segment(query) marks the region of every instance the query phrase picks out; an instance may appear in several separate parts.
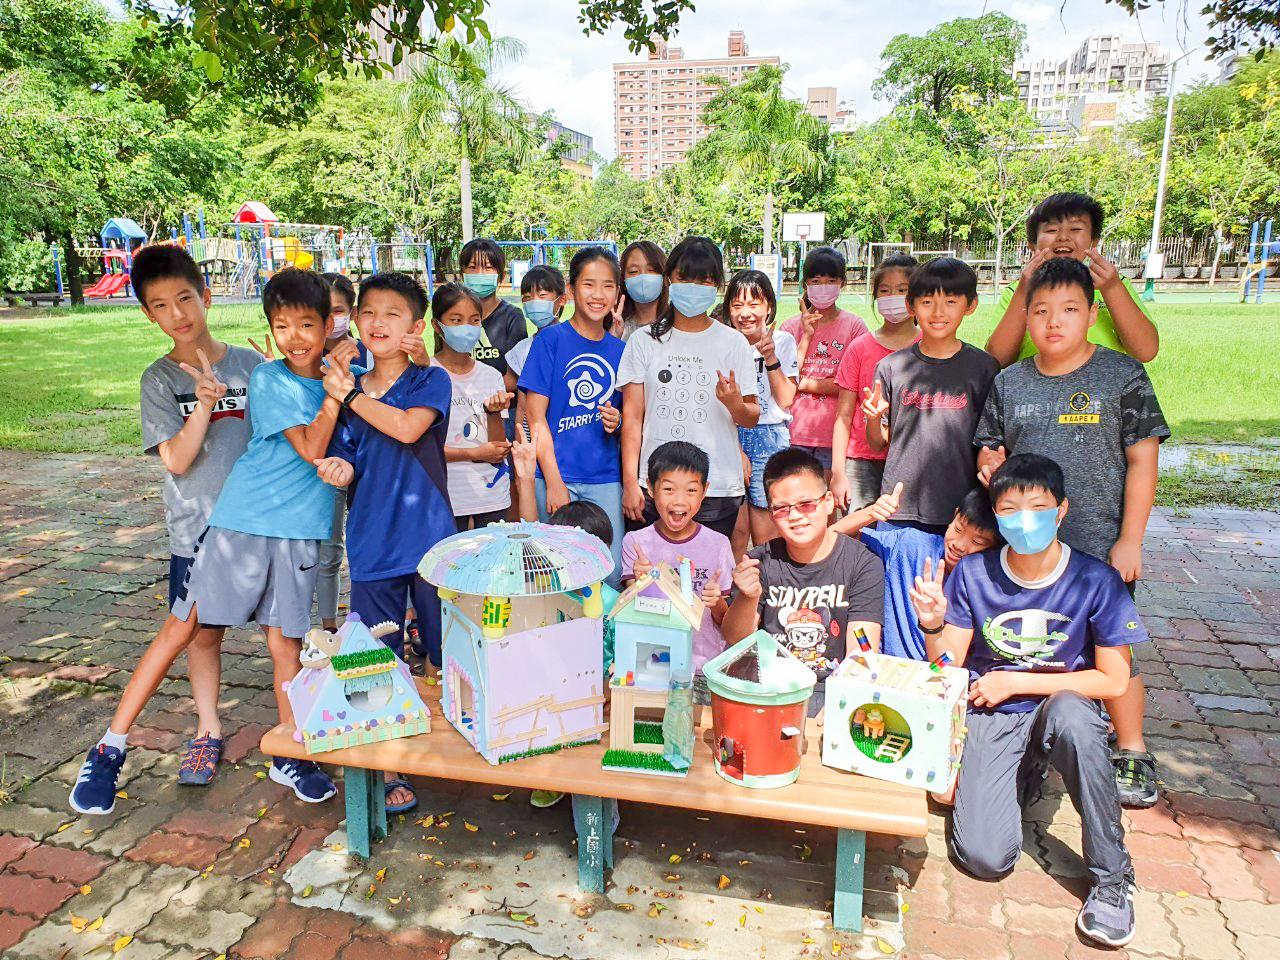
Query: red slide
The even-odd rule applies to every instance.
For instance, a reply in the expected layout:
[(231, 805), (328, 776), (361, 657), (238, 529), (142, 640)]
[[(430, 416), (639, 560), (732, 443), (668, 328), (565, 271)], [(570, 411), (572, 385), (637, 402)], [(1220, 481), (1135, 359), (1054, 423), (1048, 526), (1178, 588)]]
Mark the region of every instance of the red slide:
[(85, 296), (95, 298), (111, 296), (120, 291), (123, 286), (129, 281), (129, 273), (118, 273), (116, 274), (107, 274), (91, 287), (83, 291)]

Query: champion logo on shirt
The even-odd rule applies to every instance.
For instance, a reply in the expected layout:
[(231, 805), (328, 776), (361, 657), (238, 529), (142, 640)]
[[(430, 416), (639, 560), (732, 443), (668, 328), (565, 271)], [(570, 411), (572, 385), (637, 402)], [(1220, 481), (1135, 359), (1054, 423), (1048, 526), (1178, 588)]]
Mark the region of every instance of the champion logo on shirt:
[[(228, 388), (227, 393), (214, 405), (210, 417), (210, 422), (229, 417), (244, 420), (247, 407), (247, 388)], [(196, 394), (174, 394), (184, 421), (188, 420), (197, 408), (198, 402)]]
[(1053, 659), (1069, 638), (1065, 632), (1050, 629), (1050, 623), (1070, 623), (1072, 618), (1065, 615), (1037, 608), (1007, 611), (985, 621), (983, 625), (983, 635), (990, 648), (1001, 657), (1023, 666), (1041, 669), (1066, 669), (1066, 664)]
[(935, 393), (923, 393), (919, 391), (904, 389), (901, 394), (901, 403), (905, 406), (918, 408), (922, 410), (937, 409), (966, 409), (969, 405), (969, 398), (967, 394), (949, 395), (940, 391)]

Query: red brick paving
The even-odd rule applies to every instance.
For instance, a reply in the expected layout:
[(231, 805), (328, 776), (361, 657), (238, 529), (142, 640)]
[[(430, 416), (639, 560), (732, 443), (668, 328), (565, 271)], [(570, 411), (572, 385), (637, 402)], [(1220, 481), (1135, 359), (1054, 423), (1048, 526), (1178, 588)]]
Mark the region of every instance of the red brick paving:
[(25, 934), (39, 924), (40, 920), (35, 918), (2, 911), (0, 911), (0, 950), (5, 950), (17, 943)]
[(246, 931), (241, 940), (228, 951), (228, 956), (245, 960), (275, 960), (285, 954), (292, 942), (300, 936), (314, 911), (292, 905), (287, 900), (279, 900)]
[(988, 926), (977, 927), (963, 926), (957, 923), (943, 923), (931, 921), (914, 928), (910, 940), (913, 953), (927, 954), (931, 953), (947, 960), (1007, 960), (1009, 953), (1008, 939), (1004, 933), (994, 931)]
[(79, 885), (30, 875), (14, 873), (7, 871), (0, 873), (0, 910), (43, 918), (59, 908), (78, 891)]
[(28, 838), (9, 834), (0, 834), (0, 869), (19, 858), (36, 845), (34, 841)]
[(234, 815), (206, 809), (182, 811), (160, 827), (164, 831), (222, 840), (229, 842), (237, 838), (254, 822), (251, 817)]
[(1242, 849), (1241, 854), (1250, 865), (1253, 873), (1266, 895), (1268, 902), (1275, 904), (1280, 903), (1280, 854), (1272, 850), (1263, 851), (1248, 849)]
[(30, 850), (20, 859), (10, 865), (9, 870), (78, 884), (87, 883), (101, 874), (112, 861), (108, 858), (88, 852), (44, 844)]
[(1216, 844), (1205, 844), (1193, 843), (1192, 848), (1196, 862), (1206, 881), (1211, 896), (1218, 899), (1265, 901), (1267, 896), (1246, 859), (1238, 849)]
[(220, 839), (199, 837), (159, 831), (147, 836), (132, 849), (125, 853), (126, 859), (203, 870), (213, 865), (227, 844)]

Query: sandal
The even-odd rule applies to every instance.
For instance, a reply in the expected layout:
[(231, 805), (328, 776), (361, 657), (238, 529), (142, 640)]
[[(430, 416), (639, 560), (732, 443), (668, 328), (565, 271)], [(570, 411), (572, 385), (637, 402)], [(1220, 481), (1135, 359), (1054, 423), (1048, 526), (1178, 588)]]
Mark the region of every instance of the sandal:
[(205, 735), (188, 741), (188, 749), (180, 766), (178, 780), (180, 784), (188, 785), (207, 786), (215, 776), (217, 767), (222, 755), (223, 739)]
[[(414, 790), (408, 780), (402, 777), (385, 780), (384, 790), (384, 800), (387, 814), (397, 814), (409, 812), (417, 807), (418, 801)], [(393, 804), (385, 800), (394, 789), (402, 788), (413, 794), (412, 799), (400, 804)]]

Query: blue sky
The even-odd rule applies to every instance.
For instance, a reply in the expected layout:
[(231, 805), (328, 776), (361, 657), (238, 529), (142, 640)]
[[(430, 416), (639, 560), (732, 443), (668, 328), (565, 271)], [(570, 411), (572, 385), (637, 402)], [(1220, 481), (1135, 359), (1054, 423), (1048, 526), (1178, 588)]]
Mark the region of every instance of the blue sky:
[[(1003, 11), (1028, 25), (1029, 58), (1064, 58), (1090, 33), (1120, 31), (1128, 42), (1160, 42), (1165, 49), (1179, 52), (1201, 47), (1210, 30), (1199, 13), (1200, 0), (1158, 2), (1135, 18), (1105, 0), (1068, 0), (1060, 11), (1061, 0), (1019, 0), (985, 3), (972, 0), (930, 0), (895, 6), (910, 16), (896, 16), (894, 3), (880, 0), (696, 0), (697, 11), (684, 17), (676, 42), (688, 57), (725, 56), (728, 30), (744, 29), (753, 55), (776, 55), (791, 67), (786, 80), (791, 91), (801, 97), (808, 86), (836, 86), (841, 97), (855, 99), (859, 119), (873, 119), (887, 110), (883, 102), (872, 100), (871, 85), (879, 71), (879, 54), (890, 39), (900, 33), (921, 34), (941, 22), (962, 16), (980, 16), (986, 9)], [(568, 126), (594, 136), (596, 151), (607, 158), (613, 156), (612, 63), (632, 60), (620, 27), (603, 36), (584, 37), (577, 22), (578, 0), (491, 0), (485, 17), (494, 35), (516, 35), (530, 48), (523, 63), (505, 72), (529, 104), (539, 111), (551, 109)], [(1198, 53), (1191, 56), (1181, 79), (1211, 70)]]

